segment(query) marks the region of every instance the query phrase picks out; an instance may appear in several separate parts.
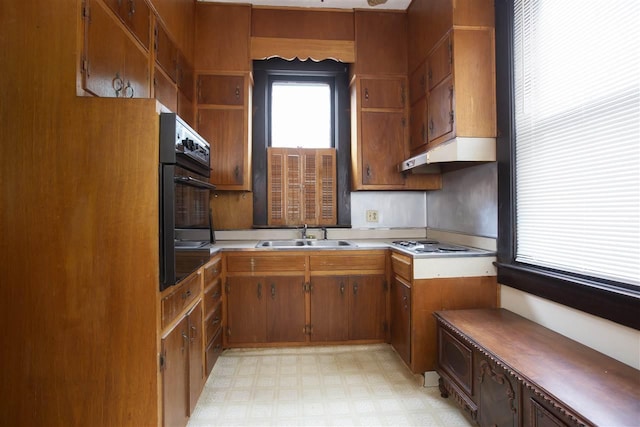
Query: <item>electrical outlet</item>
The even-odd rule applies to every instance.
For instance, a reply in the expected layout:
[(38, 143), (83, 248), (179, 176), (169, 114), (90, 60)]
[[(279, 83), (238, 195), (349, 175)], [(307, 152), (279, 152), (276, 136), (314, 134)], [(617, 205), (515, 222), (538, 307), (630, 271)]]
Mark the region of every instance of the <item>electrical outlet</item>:
[(378, 211), (376, 210), (367, 210), (366, 213), (366, 221), (369, 222), (377, 223), (379, 220)]

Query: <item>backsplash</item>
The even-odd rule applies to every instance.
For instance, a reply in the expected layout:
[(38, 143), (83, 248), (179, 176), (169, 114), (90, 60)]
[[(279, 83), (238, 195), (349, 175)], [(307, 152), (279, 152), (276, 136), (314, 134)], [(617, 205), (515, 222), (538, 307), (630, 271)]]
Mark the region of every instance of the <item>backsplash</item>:
[[(351, 222), (352, 228), (404, 228), (427, 227), (426, 192), (418, 191), (364, 191), (351, 193)], [(367, 211), (377, 211), (377, 221), (367, 221)]]
[(497, 163), (486, 163), (443, 174), (442, 190), (426, 193), (427, 223), (428, 228), (455, 232), (478, 236), (497, 238)]

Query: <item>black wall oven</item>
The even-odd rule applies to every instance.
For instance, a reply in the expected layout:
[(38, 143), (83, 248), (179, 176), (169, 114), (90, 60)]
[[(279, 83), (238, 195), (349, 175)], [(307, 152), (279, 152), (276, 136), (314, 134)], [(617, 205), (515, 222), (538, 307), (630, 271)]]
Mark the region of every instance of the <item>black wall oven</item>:
[(210, 241), (182, 241), (176, 239), (176, 231), (182, 229), (209, 229), (207, 235), (212, 236), (209, 202), (210, 191), (216, 188), (209, 183), (210, 169), (210, 145), (174, 113), (161, 113), (160, 118), (160, 289), (161, 291), (177, 283), (208, 261), (210, 252), (209, 245)]

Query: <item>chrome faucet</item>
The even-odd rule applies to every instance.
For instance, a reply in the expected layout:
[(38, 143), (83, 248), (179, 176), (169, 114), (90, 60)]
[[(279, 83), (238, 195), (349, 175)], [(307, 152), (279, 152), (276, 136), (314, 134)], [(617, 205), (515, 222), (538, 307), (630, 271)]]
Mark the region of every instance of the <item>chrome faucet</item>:
[(301, 230), (301, 238), (303, 239), (307, 239), (307, 224), (304, 224)]
[(327, 240), (327, 229), (326, 227), (322, 227), (321, 230), (323, 234), (323, 239), (326, 240)]

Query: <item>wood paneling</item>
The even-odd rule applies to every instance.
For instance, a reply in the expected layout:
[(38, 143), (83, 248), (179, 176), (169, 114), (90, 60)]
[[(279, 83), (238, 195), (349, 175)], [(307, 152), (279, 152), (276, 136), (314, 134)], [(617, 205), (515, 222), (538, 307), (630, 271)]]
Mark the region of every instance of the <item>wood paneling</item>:
[(349, 11), (336, 11), (279, 9), (263, 8), (253, 8), (251, 20), (251, 37), (260, 37), (300, 39), (343, 40), (354, 40), (354, 26), (353, 13)]
[(249, 43), (251, 27), (251, 7), (247, 5), (225, 5), (197, 2), (196, 9), (195, 52), (194, 65), (196, 70), (205, 71), (251, 71), (251, 63), (249, 59)]
[(398, 12), (385, 12), (355, 11), (355, 18), (356, 62), (354, 68), (354, 74), (407, 74), (407, 14)]
[(253, 193), (249, 192), (223, 191), (215, 191), (211, 200), (211, 207), (213, 216), (214, 230), (226, 230), (249, 229), (253, 226)]
[(160, 16), (162, 21), (169, 32), (173, 37), (179, 48), (186, 56), (190, 62), (193, 62), (194, 56), (194, 29), (196, 2), (192, 0), (150, 0), (153, 5)]

